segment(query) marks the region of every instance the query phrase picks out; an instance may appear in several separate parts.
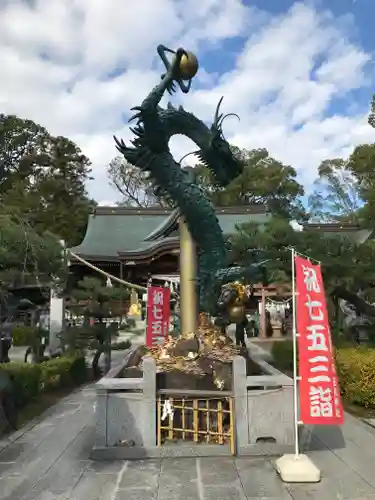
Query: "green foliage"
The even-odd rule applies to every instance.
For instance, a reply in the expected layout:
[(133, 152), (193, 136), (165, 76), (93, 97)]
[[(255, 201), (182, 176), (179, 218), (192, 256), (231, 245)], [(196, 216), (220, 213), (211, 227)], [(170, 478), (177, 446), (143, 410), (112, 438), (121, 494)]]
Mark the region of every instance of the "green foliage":
[(121, 196), (119, 206), (129, 206), (140, 207), (159, 206), (166, 207), (170, 204), (161, 197), (155, 195), (155, 191), (148, 174), (144, 171), (132, 165), (123, 158), (118, 156), (112, 159), (107, 168), (107, 174), (111, 185), (117, 189)]
[(342, 394), (348, 402), (366, 407), (370, 407), (375, 408), (375, 349), (371, 348), (347, 348), (336, 350), (336, 367), (340, 382), (340, 386)]
[(348, 166), (348, 162), (342, 159), (323, 160), (318, 170), (319, 177), (314, 184), (314, 191), (310, 196), (308, 202), (310, 215), (313, 221), (326, 222), (339, 221), (355, 223), (359, 221), (360, 212), (363, 202), (361, 195), (360, 183)]
[[(335, 354), (336, 368), (339, 379), (341, 393), (347, 402), (360, 405), (366, 407), (371, 407), (375, 408), (375, 349), (364, 347), (352, 347), (341, 345), (343, 346), (335, 349)], [(273, 364), (282, 371), (290, 374), (293, 369), (293, 345), (292, 341), (274, 342), (272, 348)]]
[(374, 228), (375, 212), (375, 144), (364, 144), (355, 148), (348, 161), (348, 168), (357, 181), (359, 186), (359, 193), (364, 202), (364, 204), (359, 213), (362, 224), (366, 227)]
[(114, 338), (118, 330), (118, 323), (110, 323), (108, 326), (104, 323), (96, 323), (92, 325), (87, 324), (77, 327), (68, 327), (60, 334), (61, 342), (66, 346), (68, 353), (80, 349), (88, 349), (103, 352), (109, 349), (103, 344), (109, 344), (111, 339)]
[[(71, 295), (73, 307), (77, 312), (80, 310), (86, 315), (101, 320), (114, 316), (120, 315), (121, 311), (118, 310), (118, 305), (121, 300), (125, 300), (129, 298), (130, 293), (127, 288), (116, 286), (108, 287), (104, 281), (98, 278), (86, 277), (84, 279), (78, 282), (77, 288), (73, 290)], [(80, 302), (86, 302), (86, 306), (80, 306)]]
[(78, 385), (84, 382), (86, 379), (87, 374), (85, 357), (83, 355), (79, 356), (70, 355), (44, 362), (40, 364), (41, 370), (41, 382), (42, 390), (47, 391), (55, 389)]
[(0, 365), (0, 370), (9, 374), (12, 379), (17, 407), (21, 408), (38, 396), (41, 392), (48, 391), (60, 388), (75, 386), (84, 382), (87, 376), (86, 362), (84, 356), (79, 353), (74, 353), (70, 355), (58, 358), (40, 364), (10, 363)]
[(262, 228), (255, 224), (247, 224), (239, 226), (236, 234), (229, 237), (233, 261), (239, 265), (243, 265), (268, 259), (272, 261), (267, 265), (271, 281), (290, 282), (291, 276), (291, 254), (290, 247), (294, 246), (297, 251), (321, 262), (326, 291), (328, 295), (338, 287), (344, 287), (355, 290), (362, 289), (371, 298), (372, 289), (371, 285), (375, 282), (375, 269), (373, 265), (375, 258), (375, 244), (371, 240), (363, 243), (356, 241), (353, 235), (331, 236), (320, 231), (313, 230), (295, 231), (287, 221), (279, 218), (273, 218)]
[(90, 162), (73, 142), (64, 137), (52, 137), (45, 128), (29, 120), (24, 120), (12, 115), (0, 115), (0, 204), (12, 208), (12, 213), (29, 224), (40, 234), (50, 231), (60, 239), (66, 240), (69, 245), (79, 244), (83, 238), (86, 228), (89, 212), (95, 204), (87, 195), (85, 184), (90, 177)]
[(233, 153), (243, 161), (245, 165), (243, 174), (236, 178), (225, 188), (220, 187), (215, 181), (213, 176), (208, 169), (200, 165), (196, 167), (198, 182), (206, 194), (216, 206), (239, 206), (257, 203), (266, 204), (273, 214), (284, 217), (300, 219), (304, 217), (304, 210), (299, 198), (304, 194), (303, 188), (296, 179), (296, 172), (294, 168), (284, 165), (271, 157), (266, 149), (260, 149), (248, 151), (232, 147)]
[(375, 95), (374, 93), (372, 100), (371, 106), (371, 110), (368, 121), (371, 126), (375, 128)]
[[(268, 150), (262, 149), (248, 151), (232, 146), (232, 150), (245, 164), (244, 173), (236, 179), (225, 188), (219, 186), (210, 170), (202, 165), (199, 165), (194, 169), (197, 175), (197, 181), (205, 193), (216, 206), (239, 206), (256, 203), (267, 203), (271, 211), (277, 215), (290, 216), (300, 218), (305, 214), (299, 198), (304, 194), (303, 187), (296, 181), (296, 172), (291, 166), (286, 166), (269, 156)], [(131, 206), (153, 206), (157, 205), (168, 206), (168, 202), (161, 197), (155, 196), (152, 184), (148, 177), (139, 169), (131, 165), (120, 157), (116, 157), (111, 162), (107, 170), (110, 181), (122, 195), (120, 205)]]
[(9, 373), (12, 379), (15, 397), (15, 402), (17, 407), (20, 408), (24, 406), (39, 394), (41, 386), (41, 375), (42, 373), (41, 366), (37, 364), (17, 363), (11, 363), (0, 365), (0, 370)]
[(31, 346), (41, 337), (46, 335), (46, 332), (40, 329), (33, 327), (21, 325), (13, 327), (12, 334), (12, 340), (13, 346)]
[(62, 276), (62, 249), (61, 245), (57, 239), (49, 233), (42, 235), (38, 234), (29, 224), (21, 219), (13, 217), (9, 209), (0, 211), (0, 281), (10, 284), (11, 283), (22, 284), (25, 275), (32, 274), (35, 278), (42, 282), (49, 282), (52, 275), (57, 277)]

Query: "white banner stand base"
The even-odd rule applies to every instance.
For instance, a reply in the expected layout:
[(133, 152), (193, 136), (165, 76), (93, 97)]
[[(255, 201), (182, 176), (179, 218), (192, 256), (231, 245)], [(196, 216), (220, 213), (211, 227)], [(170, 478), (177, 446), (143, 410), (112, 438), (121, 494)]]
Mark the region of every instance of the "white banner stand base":
[(310, 459), (306, 455), (302, 454), (294, 455), (296, 454), (286, 454), (276, 460), (275, 465), (276, 465), (276, 469), (283, 481), (289, 483), (317, 483), (321, 480), (321, 475), (320, 471)]

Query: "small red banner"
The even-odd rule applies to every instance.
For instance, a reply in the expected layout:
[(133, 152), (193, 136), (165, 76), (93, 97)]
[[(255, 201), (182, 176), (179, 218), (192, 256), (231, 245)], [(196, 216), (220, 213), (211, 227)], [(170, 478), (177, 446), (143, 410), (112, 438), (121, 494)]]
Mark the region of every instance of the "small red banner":
[(153, 347), (163, 343), (168, 336), (170, 319), (170, 289), (165, 287), (159, 287), (149, 286), (147, 289), (147, 317), (146, 340), (146, 347)]
[(336, 372), (329, 321), (321, 269), (320, 265), (314, 265), (309, 261), (296, 255), (295, 260), (296, 277), (297, 331), (299, 362), (299, 394), (300, 420), (307, 425), (335, 425), (342, 424), (344, 420), (344, 414), (340, 394), (339, 382)]

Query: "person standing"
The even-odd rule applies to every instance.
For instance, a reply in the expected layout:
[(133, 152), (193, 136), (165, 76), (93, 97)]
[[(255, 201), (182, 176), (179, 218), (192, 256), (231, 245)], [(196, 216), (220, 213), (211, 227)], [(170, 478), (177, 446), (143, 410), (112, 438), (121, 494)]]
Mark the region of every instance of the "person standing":
[(1, 354), (0, 363), (6, 363), (10, 362), (9, 351), (11, 347), (12, 341), (12, 336), (13, 324), (9, 321), (4, 321), (0, 327), (1, 345)]

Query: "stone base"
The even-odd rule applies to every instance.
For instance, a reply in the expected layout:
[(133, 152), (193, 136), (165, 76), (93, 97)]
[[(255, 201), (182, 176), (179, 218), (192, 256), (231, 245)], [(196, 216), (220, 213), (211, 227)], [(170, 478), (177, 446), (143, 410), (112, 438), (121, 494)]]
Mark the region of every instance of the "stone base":
[(306, 455), (300, 455), (288, 454), (277, 459), (275, 463), (277, 471), (284, 482), (291, 483), (316, 483), (320, 481), (321, 477), (320, 471)]

